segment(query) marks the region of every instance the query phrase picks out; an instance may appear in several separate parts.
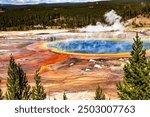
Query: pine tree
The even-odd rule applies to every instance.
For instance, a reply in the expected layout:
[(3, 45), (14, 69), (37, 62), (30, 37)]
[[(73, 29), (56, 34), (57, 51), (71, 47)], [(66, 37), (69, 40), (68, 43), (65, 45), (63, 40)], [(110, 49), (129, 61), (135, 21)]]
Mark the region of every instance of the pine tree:
[(2, 100), (4, 98), (2, 90), (0, 88), (0, 100)]
[(46, 99), (46, 92), (45, 94), (44, 89), (41, 83), (41, 78), (37, 72), (36, 73), (34, 78), (36, 86), (32, 88), (34, 89), (32, 90), (31, 95), (31, 99), (34, 100), (42, 100)]
[(28, 81), (26, 75), (20, 65), (15, 63), (15, 61), (12, 55), (10, 57), (10, 61), (8, 69), (7, 87), (7, 88), (6, 98), (9, 100), (28, 100), (30, 95), (30, 87), (28, 83)]
[(129, 63), (127, 63), (124, 67), (124, 78), (123, 83), (119, 82), (120, 83), (117, 83), (118, 94), (121, 99), (124, 100), (149, 100), (150, 98), (150, 62), (146, 57), (146, 50), (143, 50), (143, 43), (137, 32), (135, 39), (134, 37), (134, 42), (132, 46), (133, 50), (131, 52), (131, 58), (129, 58)]
[(68, 99), (65, 92), (63, 95), (63, 100), (68, 100)]
[(105, 100), (105, 96), (101, 88), (98, 86), (96, 90), (94, 99), (97, 100)]

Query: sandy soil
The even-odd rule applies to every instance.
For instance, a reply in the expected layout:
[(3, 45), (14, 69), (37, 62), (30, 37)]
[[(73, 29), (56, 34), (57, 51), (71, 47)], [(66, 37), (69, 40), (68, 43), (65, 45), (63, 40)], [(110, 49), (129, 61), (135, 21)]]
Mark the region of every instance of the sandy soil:
[(143, 25), (148, 27), (149, 25), (150, 27), (150, 18), (144, 17), (140, 15), (127, 21), (127, 23), (132, 24), (134, 21), (136, 24), (140, 24), (141, 23)]

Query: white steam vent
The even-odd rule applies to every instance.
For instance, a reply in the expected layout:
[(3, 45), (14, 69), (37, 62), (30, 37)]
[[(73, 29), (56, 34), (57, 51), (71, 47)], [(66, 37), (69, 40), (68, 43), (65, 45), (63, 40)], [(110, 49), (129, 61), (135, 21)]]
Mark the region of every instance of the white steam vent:
[(110, 25), (104, 24), (100, 23), (102, 22), (97, 22), (96, 25), (89, 25), (79, 30), (82, 32), (98, 32), (113, 31), (119, 31), (124, 29), (123, 23), (121, 23), (121, 21), (122, 17), (116, 14), (116, 11), (112, 10), (109, 12), (105, 13), (104, 18), (105, 16), (105, 21)]

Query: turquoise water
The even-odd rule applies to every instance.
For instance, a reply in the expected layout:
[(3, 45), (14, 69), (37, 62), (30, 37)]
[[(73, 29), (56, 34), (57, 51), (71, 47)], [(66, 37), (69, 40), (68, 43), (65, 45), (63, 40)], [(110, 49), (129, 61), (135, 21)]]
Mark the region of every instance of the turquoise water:
[[(110, 54), (114, 53), (114, 54), (118, 53), (129, 52), (132, 50), (132, 46), (133, 42), (131, 41), (120, 41), (104, 40), (71, 40), (73, 41), (68, 41), (56, 42), (48, 44), (48, 47), (51, 48), (55, 48), (61, 51), (68, 52), (78, 53), (89, 54)], [(147, 41), (143, 43), (144, 45), (144, 49), (150, 50), (150, 42)]]

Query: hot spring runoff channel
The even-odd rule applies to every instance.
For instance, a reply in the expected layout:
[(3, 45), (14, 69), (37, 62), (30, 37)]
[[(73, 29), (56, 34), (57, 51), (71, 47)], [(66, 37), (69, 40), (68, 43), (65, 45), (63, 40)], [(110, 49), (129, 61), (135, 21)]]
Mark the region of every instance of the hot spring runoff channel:
[[(94, 40), (90, 39), (92, 40), (74, 40), (60, 41), (52, 42), (47, 45), (49, 47), (47, 48), (52, 48), (58, 51), (59, 52), (67, 52), (72, 53), (89, 54), (112, 54), (123, 53), (132, 51), (132, 47), (133, 41), (127, 41), (129, 40), (124, 41), (104, 40)], [(148, 41), (144, 41), (143, 46), (144, 44), (144, 49), (150, 50), (150, 42)]]

